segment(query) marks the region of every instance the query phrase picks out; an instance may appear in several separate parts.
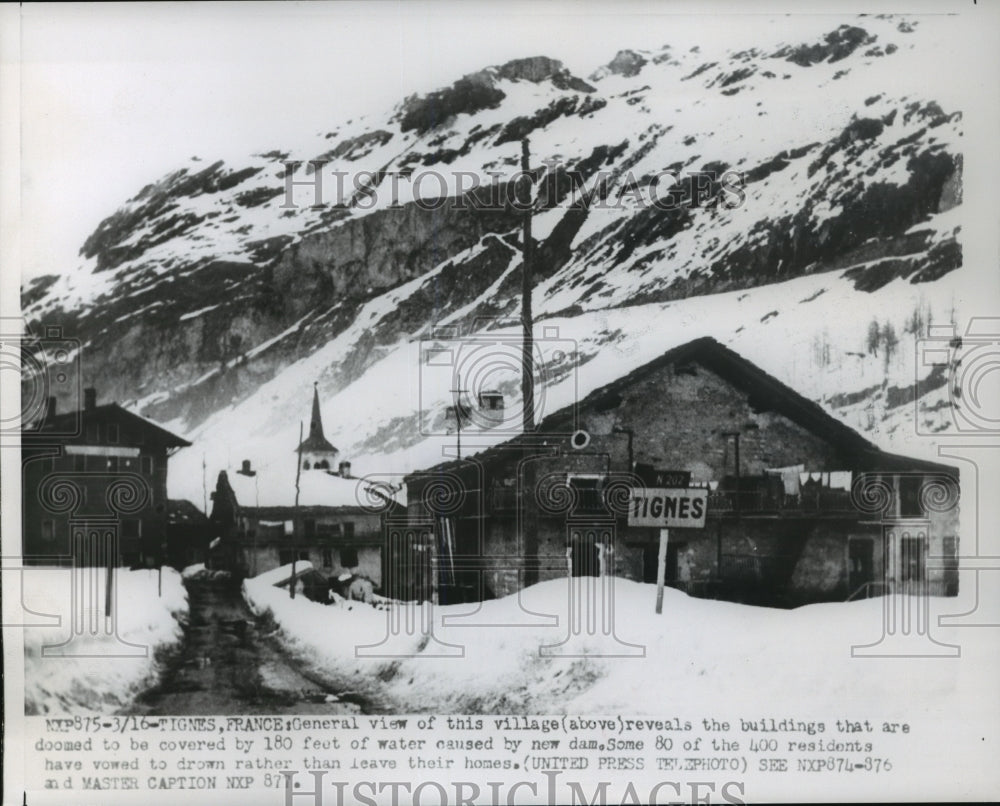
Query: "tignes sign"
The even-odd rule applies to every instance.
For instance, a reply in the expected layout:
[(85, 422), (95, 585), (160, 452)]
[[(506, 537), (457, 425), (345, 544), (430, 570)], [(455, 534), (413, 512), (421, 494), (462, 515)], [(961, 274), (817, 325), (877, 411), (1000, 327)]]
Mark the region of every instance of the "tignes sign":
[(704, 528), (707, 509), (708, 490), (687, 488), (633, 488), (631, 495), (628, 516), (628, 526), (668, 528)]

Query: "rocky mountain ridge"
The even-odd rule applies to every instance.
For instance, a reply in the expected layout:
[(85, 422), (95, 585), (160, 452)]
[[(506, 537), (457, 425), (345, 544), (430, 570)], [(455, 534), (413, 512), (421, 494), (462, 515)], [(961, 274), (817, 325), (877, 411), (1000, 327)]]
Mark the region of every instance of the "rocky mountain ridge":
[[(827, 351), (801, 351), (849, 304), (896, 294), (906, 308), (876, 316), (876, 326), (904, 333), (915, 309), (923, 312), (914, 339), (925, 335), (928, 315), (941, 322), (954, 315), (950, 285), (962, 262), (959, 220), (962, 181), (961, 110), (912, 68), (940, 55), (942, 36), (922, 36), (921, 21), (867, 16), (840, 26), (818, 19), (812, 36), (731, 52), (704, 44), (673, 43), (656, 51), (622, 50), (584, 80), (545, 56), (520, 59), (464, 76), (441, 90), (406, 98), (393, 109), (318, 133), (313, 151), (293, 154), (279, 148), (253, 155), (242, 165), (197, 159), (148, 185), (102, 223), (81, 247), (81, 265), (28, 283), (21, 291), (25, 314), (33, 324), (60, 324), (84, 343), (81, 356), (86, 384), (190, 434), (222, 435), (220, 420), (246, 406), (270, 418), (260, 437), (293, 425), (281, 401), (264, 399), (275, 384), (295, 387), (307, 371), (320, 381), (327, 407), (342, 413), (347, 400), (378, 395), (379, 367), (441, 323), (467, 334), (502, 330), (519, 307), (521, 214), (509, 203), (485, 203), (496, 190), (502, 200), (519, 165), (521, 138), (529, 138), (537, 201), (534, 223), (536, 326), (558, 321), (565, 335), (584, 327), (588, 343), (577, 356), (582, 367), (602, 348), (624, 348), (641, 333), (611, 328), (595, 341), (592, 323), (630, 309), (672, 311), (682, 319), (700, 297), (774, 299), (774, 314), (763, 321), (705, 322), (706, 331), (757, 361), (768, 323), (805, 300), (781, 302), (793, 281), (818, 277), (812, 309), (825, 310), (785, 336), (787, 352), (774, 369), (866, 430), (877, 432), (895, 417), (888, 390), (916, 387), (913, 370), (866, 350), (866, 323), (844, 323), (842, 333), (826, 333)], [(405, 449), (420, 439), (419, 412), (343, 427), (356, 452), (377, 454), (383, 444)], [(855, 416), (859, 401), (843, 394), (866, 391), (863, 402), (879, 401), (877, 418)], [(697, 174), (740, 176), (738, 195)], [(681, 203), (669, 210), (648, 200), (672, 192)], [(348, 194), (334, 193), (337, 172), (347, 178)], [(322, 172), (323, 204), (316, 204), (316, 171)], [(427, 204), (428, 188), (441, 203)]]

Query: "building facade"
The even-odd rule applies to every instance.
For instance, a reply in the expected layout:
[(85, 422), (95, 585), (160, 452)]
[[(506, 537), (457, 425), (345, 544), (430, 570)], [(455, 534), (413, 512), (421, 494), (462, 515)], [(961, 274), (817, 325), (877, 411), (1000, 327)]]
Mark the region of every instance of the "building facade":
[[(885, 453), (820, 408), (719, 343), (707, 337), (684, 345), (588, 395), (574, 406), (546, 417), (531, 437), (519, 436), (480, 454), (434, 467), (407, 477), (408, 516), (413, 524), (425, 524), (424, 538), (437, 558), (436, 590), (442, 602), (503, 596), (535, 582), (560, 576), (611, 574), (648, 583), (657, 579), (659, 529), (628, 525), (628, 503), (632, 488), (650, 486), (649, 471), (659, 469), (683, 477), (687, 486), (705, 488), (708, 502), (704, 529), (670, 529), (665, 568), (666, 583), (695, 595), (780, 606), (855, 598), (904, 589), (938, 595), (957, 594), (958, 471), (955, 467)], [(443, 512), (425, 492), (432, 484), (462, 490), (460, 507)]]
[(85, 389), (83, 410), (59, 414), (54, 397), (49, 400), (45, 418), (37, 429), (22, 435), (23, 550), (26, 562), (45, 564), (118, 565), (139, 566), (164, 563), (168, 553), (168, 518), (167, 477), (169, 456), (191, 443), (115, 403), (97, 406), (96, 389)]

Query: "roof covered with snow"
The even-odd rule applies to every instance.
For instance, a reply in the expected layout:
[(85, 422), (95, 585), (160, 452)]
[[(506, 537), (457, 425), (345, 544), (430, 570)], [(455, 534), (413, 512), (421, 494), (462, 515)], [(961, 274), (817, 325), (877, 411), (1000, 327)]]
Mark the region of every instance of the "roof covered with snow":
[[(303, 470), (298, 476), (298, 505), (305, 507), (319, 507), (361, 509), (377, 512), (383, 509), (383, 503), (390, 497), (390, 490), (380, 488), (374, 490), (371, 483), (363, 479), (347, 478), (322, 470)], [(257, 508), (294, 507), (296, 503), (296, 475), (294, 466), (281, 465), (256, 471), (252, 477), (232, 468), (226, 473), (238, 503), (243, 508)]]

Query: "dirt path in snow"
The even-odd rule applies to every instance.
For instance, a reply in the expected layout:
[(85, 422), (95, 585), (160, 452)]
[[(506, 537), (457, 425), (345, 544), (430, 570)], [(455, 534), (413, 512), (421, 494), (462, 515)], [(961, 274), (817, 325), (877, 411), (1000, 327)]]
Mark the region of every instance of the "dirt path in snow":
[(243, 600), (238, 587), (230, 582), (191, 581), (188, 585), (190, 615), (183, 643), (166, 658), (166, 669), (160, 683), (139, 696), (126, 713), (178, 715), (235, 714), (337, 714), (362, 712), (358, 704), (334, 699), (336, 694), (302, 673), (293, 658), (287, 656), (271, 633), (274, 626), (254, 617)]

